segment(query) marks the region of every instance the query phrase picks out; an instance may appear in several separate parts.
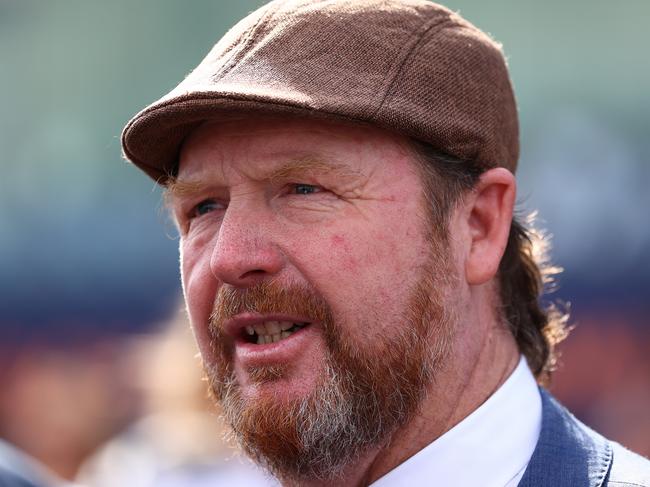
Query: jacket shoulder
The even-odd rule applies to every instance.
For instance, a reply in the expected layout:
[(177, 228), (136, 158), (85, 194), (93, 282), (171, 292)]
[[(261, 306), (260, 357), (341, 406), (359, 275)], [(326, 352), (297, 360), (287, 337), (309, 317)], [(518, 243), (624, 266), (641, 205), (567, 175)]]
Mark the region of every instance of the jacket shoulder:
[(0, 487), (38, 487), (37, 485), (21, 477), (16, 474), (5, 469), (0, 465)]
[(650, 487), (650, 461), (597, 433), (579, 421), (544, 389), (540, 389), (542, 401), (542, 425), (538, 442), (524, 475), (519, 483), (519, 487), (537, 487), (541, 486), (566, 487)]
[(613, 452), (613, 459), (611, 468), (608, 479), (607, 485), (611, 487), (650, 487), (650, 461), (647, 459), (627, 449), (615, 442), (610, 442)]

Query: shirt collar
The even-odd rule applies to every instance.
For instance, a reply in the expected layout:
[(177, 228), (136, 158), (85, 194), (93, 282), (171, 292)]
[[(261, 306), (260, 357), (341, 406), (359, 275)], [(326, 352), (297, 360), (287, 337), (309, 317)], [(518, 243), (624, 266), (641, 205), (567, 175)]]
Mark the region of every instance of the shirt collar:
[(423, 449), (372, 484), (373, 487), (385, 487), (399, 485), (414, 487), (431, 485), (433, 479), (437, 485), (500, 487), (514, 485), (521, 478), (535, 448), (541, 430), (542, 407), (539, 389), (523, 355), (517, 367), (505, 382), (477, 409), (455, 426)]

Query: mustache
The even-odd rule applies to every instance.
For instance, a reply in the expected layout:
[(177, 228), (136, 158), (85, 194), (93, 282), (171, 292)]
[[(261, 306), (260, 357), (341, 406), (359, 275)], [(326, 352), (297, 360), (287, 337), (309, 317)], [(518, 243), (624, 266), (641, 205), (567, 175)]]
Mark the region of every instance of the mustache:
[(209, 331), (214, 336), (221, 335), (224, 321), (244, 312), (267, 314), (279, 313), (307, 317), (311, 320), (325, 324), (332, 323), (332, 310), (325, 300), (312, 289), (304, 285), (284, 285), (271, 281), (266, 281), (247, 288), (238, 288), (228, 285), (223, 285), (218, 291), (209, 324)]

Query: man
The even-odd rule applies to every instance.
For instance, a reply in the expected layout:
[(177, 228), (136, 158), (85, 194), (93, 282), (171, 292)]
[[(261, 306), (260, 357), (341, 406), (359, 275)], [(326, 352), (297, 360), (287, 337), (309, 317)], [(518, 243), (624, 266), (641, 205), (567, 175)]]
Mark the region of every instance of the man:
[(243, 449), (287, 485), (555, 485), (649, 485), (649, 463), (583, 426), (535, 383), (546, 381), (553, 365), (555, 344), (566, 334), (562, 315), (539, 307), (538, 298), (548, 273), (533, 258), (531, 239), (513, 218), (518, 142), (517, 108), (500, 46), (476, 28), (444, 7), (421, 0), (311, 1), (270, 2), (235, 26), (175, 90), (134, 117), (122, 133), (125, 156), (165, 187), (180, 232), (181, 273), (187, 307), (214, 394)]

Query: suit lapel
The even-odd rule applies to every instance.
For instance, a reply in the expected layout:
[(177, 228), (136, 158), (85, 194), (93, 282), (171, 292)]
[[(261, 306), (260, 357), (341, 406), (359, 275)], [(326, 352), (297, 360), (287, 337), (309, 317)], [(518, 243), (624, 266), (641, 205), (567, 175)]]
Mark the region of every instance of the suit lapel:
[(542, 400), (542, 426), (538, 442), (524, 475), (519, 483), (519, 487), (537, 487), (541, 486), (570, 487), (582, 486), (601, 487), (608, 475), (612, 460), (612, 448), (607, 440), (581, 423), (562, 406), (544, 389), (540, 389)]

